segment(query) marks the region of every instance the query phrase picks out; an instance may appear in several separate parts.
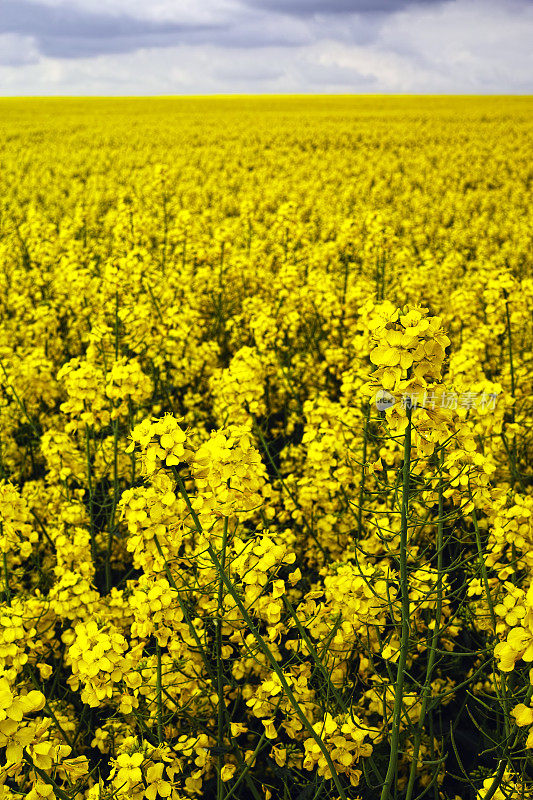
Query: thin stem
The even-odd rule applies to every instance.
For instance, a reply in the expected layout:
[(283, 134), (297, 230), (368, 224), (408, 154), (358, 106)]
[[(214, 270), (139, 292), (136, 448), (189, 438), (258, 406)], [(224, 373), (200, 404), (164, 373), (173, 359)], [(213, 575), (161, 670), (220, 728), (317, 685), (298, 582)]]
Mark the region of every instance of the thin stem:
[[(7, 555), (5, 551), (3, 553), (3, 566), (5, 585), (6, 602), (9, 608), (11, 606), (11, 592), (9, 584), (9, 575), (7, 561)], [(3, 525), (0, 520), (0, 536), (3, 536)]]
[(162, 668), (161, 647), (158, 641), (156, 647), (157, 668), (156, 677), (157, 714), (157, 734), (158, 744), (161, 745), (164, 740), (163, 717), (162, 683)]
[[(431, 683), (437, 652), (437, 646), (440, 630), (443, 596), (443, 530), (443, 488), (442, 473), (440, 473), (438, 489), (438, 513), (437, 536), (437, 577), (436, 592), (437, 596), (435, 616), (426, 672), (426, 677), (422, 693), (423, 698), (417, 728), (406, 796), (406, 800), (411, 800), (414, 789), (419, 752), (428, 703), (431, 696)], [(444, 458), (444, 453), (442, 453), (440, 472)]]
[(93, 516), (93, 494), (92, 475), (91, 460), (89, 436), (89, 429), (87, 424), (85, 428), (87, 478), (89, 497), (89, 521), (90, 531), (91, 553), (93, 564), (96, 568), (96, 545)]
[[(285, 482), (274, 460), (271, 455), (270, 451), (263, 434), (256, 422), (254, 428), (258, 436), (271, 465), (275, 472), (283, 488), (296, 507), (300, 509), (299, 503)], [(307, 521), (303, 513), (302, 514), (302, 521), (308, 532), (311, 536), (322, 553), (326, 556), (326, 551), (318, 539), (312, 528)]]
[(400, 549), (399, 557), (400, 563), (401, 615), (401, 630), (400, 653), (397, 665), (394, 705), (393, 711), (389, 761), (384, 783), (382, 789), (380, 800), (385, 800), (390, 794), (390, 789), (397, 770), (398, 758), (398, 753), (405, 673), (409, 643), (410, 629), (410, 622), (409, 618), (410, 610), (407, 551), (410, 477), (411, 439), (412, 430), (411, 419), (412, 408), (407, 407), (407, 426), (404, 439), (403, 482), (401, 516)]
[(286, 595), (282, 595), (282, 599), (293, 619), (300, 635), (307, 646), (310, 653), (323, 676), (327, 686), (333, 695), (339, 707), (345, 714), (347, 707), (330, 678), (330, 676), (325, 668), (321, 659), (308, 635), (297, 616), (296, 612)]
[[(494, 605), (491, 594), (485, 562), (483, 556), (481, 538), (475, 507), (472, 510), (472, 518), (475, 534), (480, 570), (485, 591), (494, 635), (496, 632), (496, 617), (494, 609)], [(472, 493), (470, 492), (472, 500)]]
[(365, 418), (363, 432), (362, 466), (361, 469), (361, 480), (359, 494), (359, 504), (357, 521), (358, 533), (358, 540), (360, 540), (362, 535), (362, 521), (365, 487), (365, 481), (366, 473), (365, 466), (367, 458), (368, 430), (368, 426), (370, 414), (370, 403), (366, 404)]
[[(513, 346), (509, 306), (506, 292), (505, 295), (505, 305), (509, 363), (511, 382), (511, 393), (514, 401), (515, 401), (515, 390), (516, 389), (515, 378), (513, 352)], [(519, 482), (522, 490), (525, 491), (525, 488), (520, 476), (517, 464), (517, 456), (516, 435), (514, 432), (509, 454), (511, 465), (511, 471), (514, 480)], [(515, 402), (513, 402), (511, 413), (512, 424), (516, 422)], [(505, 444), (505, 438), (502, 434), (502, 436)]]
[[(207, 542), (207, 550), (228, 592), (234, 601), (261, 650), (269, 662), (274, 672), (278, 678), (286, 696), (303, 726), (322, 752), (337, 790), (342, 800), (347, 800), (345, 792), (327, 748), (303, 712), (296, 698), (289, 685), (283, 672), (280, 668), (274, 655), (260, 633), (229, 578), (226, 574), (211, 543)], [(203, 536), (204, 532), (198, 517), (192, 506), (181, 476), (176, 471), (176, 479), (181, 493), (184, 498), (189, 511), (199, 534)]]
[(111, 511), (109, 516), (108, 525), (108, 531), (106, 547), (105, 575), (106, 579), (106, 590), (108, 593), (111, 589), (111, 557), (113, 540), (115, 529), (115, 520), (116, 510), (118, 503), (119, 484), (118, 469), (118, 418), (113, 421), (113, 495)]
[(222, 664), (222, 635), (224, 590), (224, 586), (222, 578), (222, 572), (225, 568), (225, 562), (228, 527), (228, 517), (224, 517), (221, 554), (220, 558), (221, 568), (219, 572), (218, 597), (217, 596), (216, 641), (217, 683), (218, 705), (217, 737), (218, 751), (217, 792), (217, 800), (222, 800), (225, 793), (224, 783), (222, 779), (222, 771), (224, 764), (223, 748), (224, 740), (225, 704), (224, 701), (224, 680)]
[[(74, 748), (74, 743), (61, 725), (56, 715), (50, 706), (48, 700), (45, 695), (45, 703), (44, 708), (54, 722), (58, 730), (61, 734), (66, 744), (73, 750)], [(33, 683), (38, 691), (42, 691), (42, 688), (34, 674), (33, 670), (30, 666), (30, 676)]]
[[(47, 773), (43, 770), (35, 765), (29, 755), (24, 752), (24, 760), (31, 765), (32, 768), (39, 777), (46, 783), (52, 787), (57, 797), (61, 800), (71, 800), (75, 795), (69, 797)], [(79, 792), (77, 790), (75, 794)]]
[[(507, 298), (505, 302), (506, 320), (506, 324), (508, 339), (508, 350), (510, 371), (511, 383), (511, 393), (514, 399), (515, 395), (515, 376), (514, 371), (513, 348), (511, 328), (509, 306)], [(515, 410), (514, 403), (511, 411), (512, 421), (515, 422)]]

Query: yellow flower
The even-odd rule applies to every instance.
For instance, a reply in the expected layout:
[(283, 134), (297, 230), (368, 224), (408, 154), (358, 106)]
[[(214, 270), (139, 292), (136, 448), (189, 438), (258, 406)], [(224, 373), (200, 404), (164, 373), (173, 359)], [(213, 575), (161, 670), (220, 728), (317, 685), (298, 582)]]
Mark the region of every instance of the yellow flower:
[(170, 796), (172, 791), (172, 783), (162, 778), (165, 766), (162, 762), (149, 766), (146, 772), (146, 779), (147, 787), (145, 791), (145, 797), (149, 800), (154, 800), (158, 795), (164, 798)]
[(234, 776), (236, 769), (236, 765), (232, 764), (226, 764), (222, 767), (221, 774), (222, 781), (226, 782), (230, 780)]
[(533, 709), (521, 703), (514, 707), (511, 712), (511, 715), (515, 717), (516, 722), (517, 726), (522, 727), (529, 725), (533, 723)]
[(276, 729), (274, 725), (274, 719), (264, 719), (263, 724), (265, 728), (265, 734), (268, 739), (276, 739), (278, 735)]

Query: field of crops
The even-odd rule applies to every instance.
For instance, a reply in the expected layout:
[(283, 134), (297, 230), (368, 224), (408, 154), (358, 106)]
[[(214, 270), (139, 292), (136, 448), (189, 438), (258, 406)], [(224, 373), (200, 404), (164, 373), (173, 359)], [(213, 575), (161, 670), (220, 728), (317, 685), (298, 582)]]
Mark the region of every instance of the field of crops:
[(41, 800), (321, 800), (521, 800), (533, 797), (533, 308), (531, 181), (533, 101), (529, 98), (373, 97), (0, 100), (0, 799)]

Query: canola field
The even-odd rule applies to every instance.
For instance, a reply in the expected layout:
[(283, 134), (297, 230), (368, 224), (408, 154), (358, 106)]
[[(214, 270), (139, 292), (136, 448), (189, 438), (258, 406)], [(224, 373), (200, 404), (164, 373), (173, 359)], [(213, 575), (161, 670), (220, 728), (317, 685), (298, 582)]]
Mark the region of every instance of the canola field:
[(531, 181), (532, 98), (346, 97), (220, 97), (169, 99), (13, 99), (0, 101), (0, 799), (5, 800), (231, 800), (522, 800), (533, 797), (533, 301)]

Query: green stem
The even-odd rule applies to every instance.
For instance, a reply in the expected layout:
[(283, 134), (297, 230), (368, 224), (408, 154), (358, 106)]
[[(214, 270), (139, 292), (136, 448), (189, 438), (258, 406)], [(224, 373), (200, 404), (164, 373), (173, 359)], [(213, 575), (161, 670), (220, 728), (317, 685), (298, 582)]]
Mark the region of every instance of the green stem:
[[(7, 561), (7, 556), (6, 552), (3, 552), (3, 567), (5, 584), (5, 588), (6, 600), (8, 607), (11, 607), (11, 592), (9, 584), (9, 577)], [(0, 520), (0, 536), (3, 536), (3, 524)]]
[(108, 531), (106, 547), (105, 575), (106, 579), (106, 590), (108, 593), (111, 589), (111, 559), (113, 539), (115, 530), (115, 520), (116, 510), (118, 503), (119, 484), (118, 469), (118, 418), (113, 421), (113, 495), (111, 511), (109, 516), (108, 525)]
[[(305, 729), (318, 746), (325, 759), (339, 795), (342, 800), (347, 800), (345, 792), (327, 748), (322, 740), (306, 717), (289, 685), (283, 672), (280, 668), (274, 655), (264, 640), (234, 587), (230, 579), (226, 574), (212, 544), (208, 541), (207, 550), (228, 592), (234, 601), (257, 643), (260, 649), (268, 660), (297, 716)], [(191, 502), (180, 475), (176, 473), (177, 483), (199, 534), (204, 535), (203, 529), (197, 515), (192, 506)]]
[[(211, 682), (214, 683), (214, 678), (208, 658), (197, 631), (189, 614), (186, 606), (181, 597), (181, 591), (179, 590), (173, 577), (168, 563), (164, 560), (164, 567), (168, 582), (177, 593), (178, 603), (182, 612), (190, 633), (196, 644), (199, 653), (207, 673)], [(159, 542), (157, 535), (154, 535), (154, 542), (158, 551), (160, 556), (164, 559), (162, 548)]]
[[(509, 304), (506, 296), (505, 302), (506, 322), (508, 345), (508, 351), (511, 382), (511, 393), (514, 401), (516, 388), (515, 379), (511, 325), (510, 319)], [(524, 486), (519, 476), (517, 461), (517, 457), (516, 434), (514, 432), (509, 455), (511, 463), (511, 471), (514, 480), (519, 482), (524, 492)], [(515, 402), (512, 403), (511, 416), (512, 423), (515, 423), (516, 419)]]
[[(508, 338), (508, 349), (511, 383), (511, 393), (514, 399), (515, 395), (515, 377), (514, 372), (513, 349), (511, 327), (508, 301), (506, 299), (505, 303), (506, 319), (506, 323)], [(515, 422), (515, 410), (514, 405), (511, 411), (512, 421)]]
[[(115, 525), (115, 515), (118, 502), (118, 491), (119, 487), (118, 470), (118, 418), (113, 419), (113, 496), (110, 514), (108, 521), (108, 531), (106, 547), (105, 567), (106, 589), (108, 593), (111, 589), (111, 556)], [(119, 355), (120, 326), (119, 313), (119, 294), (116, 290), (115, 297), (114, 338), (114, 347), (115, 359), (117, 362)]]
[(328, 750), (324, 743), (304, 714), (283, 673), (278, 664), (274, 655), (262, 637), (228, 577), (222, 570), (220, 563), (210, 543), (208, 551), (216, 567), (221, 570), (220, 574), (228, 592), (232, 597), (254, 637), (260, 649), (267, 659), (278, 678), (286, 696), (303, 726), (319, 747), (325, 759), (337, 790), (342, 800), (347, 800), (344, 790)]
[(506, 760), (502, 759), (500, 762), (492, 783), (487, 791), (483, 796), (483, 800), (489, 800), (493, 797), (500, 786), (507, 764)]
[[(282, 487), (288, 496), (299, 510), (302, 510), (297, 500), (285, 482), (275, 462), (270, 453), (269, 447), (261, 430), (254, 419), (254, 429), (258, 436), (269, 461)], [(326, 552), (318, 539), (311, 526), (310, 526), (302, 511), (302, 522), (310, 535), (324, 556)]]
[[(475, 507), (472, 510), (472, 518), (475, 534), (476, 543), (480, 569), (487, 600), (494, 636), (496, 633), (496, 617), (494, 609), (494, 605), (490, 590), (485, 562), (483, 556), (481, 538)], [(472, 493), (470, 490), (470, 495), (473, 502)]]
[(156, 647), (157, 668), (156, 677), (157, 712), (157, 738), (160, 746), (164, 740), (163, 717), (162, 685), (162, 670), (161, 647), (158, 641)]
[(222, 664), (222, 635), (224, 590), (224, 586), (222, 578), (222, 572), (225, 567), (225, 562), (228, 526), (228, 517), (225, 516), (223, 526), (222, 545), (220, 558), (221, 568), (219, 572), (218, 595), (217, 599), (216, 636), (217, 687), (218, 701), (217, 739), (218, 749), (217, 792), (217, 800), (222, 800), (225, 793), (224, 783), (222, 779), (222, 771), (224, 764), (223, 748), (224, 742), (225, 702), (224, 704), (224, 680)]
[[(240, 762), (243, 766), (243, 770), (236, 779), (234, 784), (226, 796), (226, 800), (228, 800), (235, 794), (236, 790), (243, 780), (246, 780), (247, 775), (258, 753), (259, 753), (266, 738), (266, 733), (263, 732), (253, 753), (247, 760), (247, 762), (243, 762), (241, 756)], [(237, 751), (237, 757), (239, 761), (239, 755)], [(248, 784), (250, 788), (250, 784)]]
[(286, 595), (282, 595), (282, 599), (287, 609), (292, 617), (300, 635), (305, 643), (318, 668), (322, 674), (326, 684), (336, 701), (338, 706), (344, 714), (347, 710), (347, 707), (330, 678), (330, 676), (325, 668), (321, 659), (308, 635), (297, 616), (296, 612)]
[(407, 552), (410, 475), (411, 437), (412, 432), (411, 417), (412, 409), (407, 407), (407, 426), (404, 439), (403, 482), (401, 516), (400, 549), (399, 557), (400, 563), (401, 613), (401, 630), (400, 653), (397, 666), (389, 761), (387, 771), (381, 793), (380, 800), (386, 800), (390, 795), (390, 789), (397, 771), (400, 730), (405, 672), (409, 645), (410, 627), (409, 615), (410, 611)]
[[(436, 658), (442, 611), (443, 567), (443, 519), (444, 515), (443, 504), (443, 483), (441, 474), (438, 487), (438, 514), (437, 537), (437, 582), (436, 587), (437, 599), (435, 613), (435, 624), (432, 635), (424, 685), (422, 692), (423, 699), (414, 742), (413, 753), (406, 795), (406, 800), (411, 800), (414, 788), (419, 753), (424, 723), (431, 692), (431, 681)], [(442, 453), (441, 458), (441, 466), (444, 457)]]
[[(54, 722), (58, 730), (61, 734), (66, 744), (73, 750), (74, 748), (74, 743), (61, 725), (56, 715), (50, 706), (47, 698), (45, 696), (45, 703), (44, 708)], [(36, 678), (32, 668), (30, 666), (30, 676), (33, 683), (37, 690), (41, 691), (43, 688)]]
[(60, 800), (71, 800), (75, 795), (69, 797), (57, 784), (45, 771), (35, 765), (30, 757), (24, 752), (24, 760), (31, 765), (32, 768), (35, 772), (44, 782), (53, 787), (54, 792)]
[(362, 464), (361, 471), (361, 481), (359, 493), (359, 504), (357, 521), (358, 531), (358, 540), (360, 540), (362, 535), (362, 521), (365, 486), (365, 479), (366, 473), (365, 466), (367, 458), (368, 427), (370, 412), (370, 403), (366, 403), (366, 407), (363, 434)]
[(89, 520), (90, 532), (91, 552), (93, 564), (96, 568), (96, 545), (93, 515), (93, 495), (92, 476), (89, 434), (89, 429), (87, 425), (85, 427), (86, 451), (87, 477), (89, 497)]

